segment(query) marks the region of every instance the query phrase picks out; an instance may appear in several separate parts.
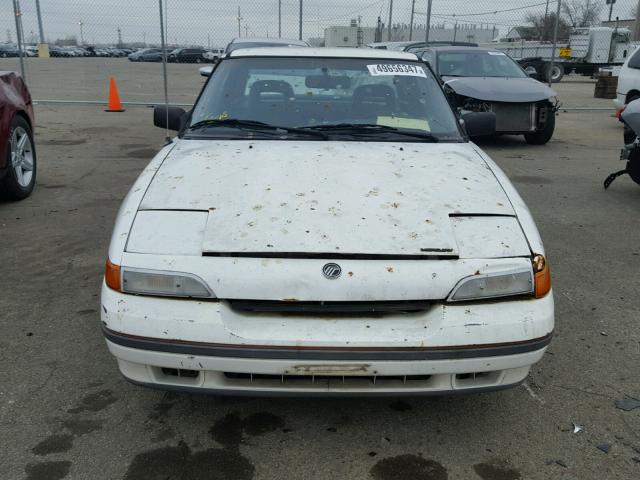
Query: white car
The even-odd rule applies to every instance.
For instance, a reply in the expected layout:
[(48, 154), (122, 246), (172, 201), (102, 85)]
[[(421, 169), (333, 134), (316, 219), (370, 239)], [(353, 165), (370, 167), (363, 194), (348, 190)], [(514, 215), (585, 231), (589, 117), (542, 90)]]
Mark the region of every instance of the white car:
[(206, 60), (214, 63), (218, 61), (220, 57), (224, 54), (224, 49), (219, 48), (221, 49), (213, 49), (205, 51), (202, 56)]
[(139, 385), (223, 394), (433, 394), (495, 390), (520, 384), (546, 351), (554, 329), (554, 304), (543, 244), (526, 205), (501, 169), (467, 137), (495, 128), (494, 113), (470, 113), (464, 117), (466, 133), (450, 107), (436, 79), (414, 54), (370, 49), (258, 48), (233, 51), (217, 64), (190, 115), (177, 108), (155, 108), (154, 124), (179, 131), (177, 137), (160, 151), (136, 181), (119, 210), (110, 246), (101, 300), (101, 319), (107, 344), (125, 378)]
[(626, 105), (632, 101), (640, 98), (640, 47), (629, 56), (621, 68), (618, 75), (617, 96), (613, 101), (619, 113)]

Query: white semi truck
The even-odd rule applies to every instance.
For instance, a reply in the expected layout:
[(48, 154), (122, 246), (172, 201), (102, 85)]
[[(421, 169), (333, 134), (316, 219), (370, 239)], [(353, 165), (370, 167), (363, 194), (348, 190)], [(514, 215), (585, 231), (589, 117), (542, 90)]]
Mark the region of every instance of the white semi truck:
[(568, 42), (557, 43), (554, 64), (551, 68), (553, 45), (548, 42), (525, 41), (519, 42), (494, 42), (483, 46), (501, 50), (518, 62), (529, 73), (534, 73), (541, 79), (550, 77), (553, 82), (559, 82), (565, 73), (574, 72), (585, 75), (592, 75), (603, 67), (622, 65), (628, 56), (633, 52), (640, 42), (633, 42), (630, 30), (626, 28), (596, 27), (575, 28), (571, 33)]

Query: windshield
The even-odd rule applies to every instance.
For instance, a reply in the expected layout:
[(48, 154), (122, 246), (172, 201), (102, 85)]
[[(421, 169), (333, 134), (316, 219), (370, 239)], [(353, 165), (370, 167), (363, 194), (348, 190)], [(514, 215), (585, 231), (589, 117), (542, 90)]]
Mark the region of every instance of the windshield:
[(461, 51), (459, 52), (442, 52), (438, 54), (438, 71), (440, 76), (481, 77), (511, 77), (522, 78), (527, 76), (520, 66), (504, 53), (500, 52), (474, 51)]
[[(335, 127), (368, 127), (366, 140), (376, 141), (375, 136), (388, 136), (393, 131), (429, 136), (438, 141), (462, 141), (456, 119), (443, 94), (438, 83), (421, 62), (377, 59), (288, 57), (250, 58), (225, 58), (215, 70), (193, 111), (190, 127), (199, 135), (228, 136), (248, 135), (247, 131), (238, 128), (229, 120), (239, 120), (300, 129), (331, 130), (331, 135), (348, 134)], [(230, 129), (220, 128), (224, 124)]]

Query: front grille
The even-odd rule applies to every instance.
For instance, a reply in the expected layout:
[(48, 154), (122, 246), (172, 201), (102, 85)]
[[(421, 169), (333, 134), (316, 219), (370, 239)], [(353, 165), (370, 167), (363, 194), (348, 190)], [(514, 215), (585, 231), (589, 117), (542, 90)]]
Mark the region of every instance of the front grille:
[(496, 117), (496, 132), (519, 132), (534, 131), (536, 126), (535, 121), (535, 104), (531, 103), (491, 103), (491, 111), (495, 113)]
[(296, 384), (297, 386), (310, 385), (319, 385), (333, 383), (340, 385), (348, 385), (352, 387), (359, 385), (363, 387), (369, 385), (391, 384), (394, 383), (403, 385), (428, 382), (432, 377), (431, 375), (351, 375), (347, 376), (335, 375), (300, 375), (290, 374), (278, 375), (224, 372), (224, 376), (229, 380), (238, 382), (275, 383), (283, 385), (289, 385)]
[(430, 306), (430, 301), (386, 301), (364, 302), (306, 301), (273, 301), (251, 300), (229, 300), (228, 302), (232, 309), (242, 312), (290, 314), (303, 315), (380, 315), (392, 313), (412, 313), (427, 310)]

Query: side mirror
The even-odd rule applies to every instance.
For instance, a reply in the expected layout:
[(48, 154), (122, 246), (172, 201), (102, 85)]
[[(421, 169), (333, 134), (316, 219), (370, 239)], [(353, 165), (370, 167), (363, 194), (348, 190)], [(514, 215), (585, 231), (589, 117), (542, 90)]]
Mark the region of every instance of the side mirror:
[(204, 66), (206, 67), (201, 67), (199, 70), (200, 75), (204, 77), (209, 77), (213, 71), (213, 67), (211, 66)]
[(489, 136), (496, 134), (496, 115), (492, 112), (471, 112), (463, 115), (462, 119), (464, 122), (464, 127), (466, 132), (469, 137)]
[(181, 108), (177, 107), (167, 107), (162, 105), (154, 107), (154, 126), (168, 129), (174, 131), (179, 131), (182, 129), (187, 118), (187, 112)]
[(529, 77), (535, 80), (540, 80), (540, 78), (537, 72), (535, 71), (528, 71), (527, 73)]

